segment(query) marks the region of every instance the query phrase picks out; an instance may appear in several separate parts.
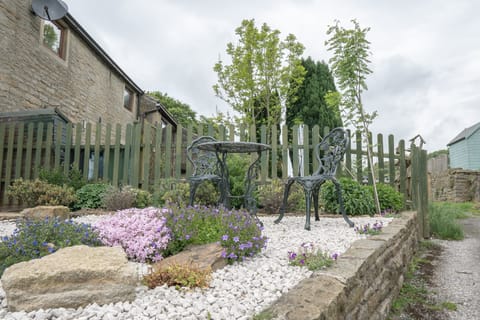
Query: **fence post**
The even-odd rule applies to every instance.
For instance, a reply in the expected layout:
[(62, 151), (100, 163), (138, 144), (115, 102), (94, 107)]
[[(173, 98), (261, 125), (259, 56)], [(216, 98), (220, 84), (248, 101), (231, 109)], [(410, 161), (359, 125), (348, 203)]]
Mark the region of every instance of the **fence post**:
[(411, 148), (412, 170), (411, 188), (413, 205), (417, 212), (417, 221), (419, 229), (419, 234), (426, 238), (430, 237), (430, 232), (428, 216), (428, 188), (427, 165), (427, 155), (425, 150), (422, 150), (412, 144)]

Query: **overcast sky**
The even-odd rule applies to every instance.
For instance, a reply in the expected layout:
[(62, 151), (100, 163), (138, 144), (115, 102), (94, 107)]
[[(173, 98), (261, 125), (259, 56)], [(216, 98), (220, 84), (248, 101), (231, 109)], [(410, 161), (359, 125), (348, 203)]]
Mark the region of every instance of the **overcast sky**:
[(480, 3), (474, 0), (407, 0), (399, 1), (363, 0), (337, 1), (304, 0), (135, 0), (64, 0), (73, 16), (131, 78), (146, 91), (158, 90), (190, 105), (199, 115), (212, 116), (218, 111), (226, 112), (231, 109), (215, 96), (212, 87), (218, 79), (212, 68), (219, 57), (226, 61), (226, 43), (237, 41), (234, 32), (243, 19), (255, 19), (257, 26), (266, 23), (272, 28), (280, 30), (282, 39), (292, 32), (306, 48), (304, 55), (319, 61), (328, 61), (330, 54), (325, 48), (326, 30), (337, 18), (345, 28), (352, 28), (351, 19), (357, 19), (361, 26), (372, 28), (366, 37), (371, 43), (371, 74), (367, 81), (369, 89), (363, 97), (367, 111), (377, 110), (379, 114), (371, 128), (374, 133), (394, 134), (396, 139), (409, 139), (420, 133), (428, 143), (424, 146), (429, 152), (441, 149), (462, 130), (480, 121)]

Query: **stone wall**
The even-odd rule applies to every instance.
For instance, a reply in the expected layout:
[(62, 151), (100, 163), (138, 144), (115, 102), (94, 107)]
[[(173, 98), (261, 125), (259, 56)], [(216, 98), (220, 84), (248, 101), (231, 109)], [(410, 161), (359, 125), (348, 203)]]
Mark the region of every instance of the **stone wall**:
[(480, 201), (480, 171), (476, 171), (459, 169), (452, 169), (433, 175), (432, 176), (432, 195), (434, 201), (449, 201), (453, 202)]
[(67, 29), (67, 50), (65, 60), (43, 45), (41, 36), (42, 20), (31, 12), (31, 0), (1, 0), (0, 5), (0, 112), (6, 112), (37, 109), (48, 107), (56, 107), (74, 123), (84, 120), (88, 122), (98, 122), (100, 117), (103, 123), (132, 123), (137, 117), (135, 106), (131, 112), (123, 107), (123, 94), (126, 82), (118, 73), (114, 71), (73, 30)]
[(304, 320), (313, 319), (339, 319), (366, 320), (385, 319), (388, 314), (393, 300), (398, 294), (404, 280), (404, 275), (418, 245), (419, 235), (416, 222), (417, 216), (416, 212), (406, 212), (401, 214), (400, 218), (394, 219), (383, 231), (380, 235), (372, 236), (367, 239), (357, 241), (338, 260), (333, 266), (325, 271), (317, 271), (309, 278), (304, 280), (264, 311), (271, 314), (274, 319)]

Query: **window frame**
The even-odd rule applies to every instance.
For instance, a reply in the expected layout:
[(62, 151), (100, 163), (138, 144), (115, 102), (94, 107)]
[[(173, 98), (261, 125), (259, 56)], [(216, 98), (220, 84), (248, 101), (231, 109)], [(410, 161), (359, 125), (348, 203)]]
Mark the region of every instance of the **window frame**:
[[(133, 90), (126, 86), (124, 87), (123, 102), (123, 107), (128, 110), (132, 112), (133, 112), (134, 100), (135, 94)], [(128, 94), (128, 103), (125, 102), (126, 94)]]
[[(67, 36), (68, 28), (62, 23), (58, 20), (54, 21), (43, 21), (41, 33), (41, 42), (44, 47), (51, 52), (60, 58), (64, 60), (66, 60), (66, 54)], [(45, 38), (45, 26), (50, 24), (57, 28), (60, 32), (60, 35), (58, 51), (53, 50), (53, 49), (46, 44), (44, 40)]]

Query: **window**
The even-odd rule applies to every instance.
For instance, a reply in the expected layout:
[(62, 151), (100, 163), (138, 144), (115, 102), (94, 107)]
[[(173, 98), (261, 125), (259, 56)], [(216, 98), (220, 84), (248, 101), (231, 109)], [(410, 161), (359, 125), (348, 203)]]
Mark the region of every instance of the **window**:
[(66, 29), (58, 23), (50, 21), (44, 21), (43, 30), (43, 44), (52, 51), (56, 54), (63, 59), (65, 59), (65, 38)]
[(125, 88), (124, 91), (124, 97), (123, 95), (124, 101), (124, 107), (129, 110), (132, 111), (133, 107), (133, 98), (134, 96), (133, 91), (127, 88)]

